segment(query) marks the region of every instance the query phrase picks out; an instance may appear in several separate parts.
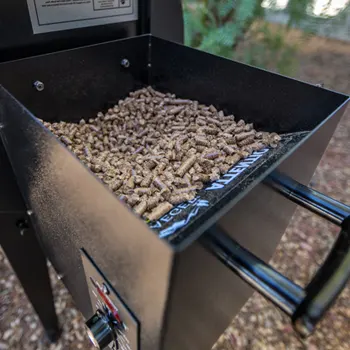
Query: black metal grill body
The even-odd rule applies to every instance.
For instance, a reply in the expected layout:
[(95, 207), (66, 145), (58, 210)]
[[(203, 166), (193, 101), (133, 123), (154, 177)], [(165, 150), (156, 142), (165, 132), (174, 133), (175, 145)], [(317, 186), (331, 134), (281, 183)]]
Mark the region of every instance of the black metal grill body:
[(148, 33), (177, 42), (183, 42), (183, 24), (181, 0), (155, 0), (139, 1), (138, 8), (138, 20), (111, 24), (88, 27), (70, 30), (66, 30), (34, 35), (28, 11), (27, 0), (3, 0), (0, 4), (0, 62), (26, 57), (58, 51), (58, 50), (69, 49), (107, 41), (131, 37)]
[[(295, 209), (295, 204), (286, 200), (262, 183), (263, 179), (276, 168), (302, 183), (308, 183), (349, 100), (346, 96), (150, 36), (146, 35), (138, 37), (0, 64), (0, 83), (12, 96), (0, 89), (1, 137), (27, 208), (33, 211), (32, 222), (47, 254), (85, 316), (91, 316), (91, 307), (79, 250), (83, 247), (93, 259), (139, 320), (142, 349), (209, 349), (250, 295), (252, 291), (202, 247), (198, 241), (201, 234), (214, 223), (218, 223), (229, 235), (265, 261), (271, 257)], [(279, 148), (268, 152), (221, 191), (204, 191), (199, 194), (209, 205), (199, 209), (195, 217), (163, 239), (158, 238), (161, 229), (166, 228), (175, 221), (148, 225), (132, 213), (105, 187), (52, 135), (33, 116), (49, 121), (58, 120), (74, 121), (90, 117), (114, 104), (133, 90), (149, 84), (160, 90), (215, 106), (255, 124), (258, 129), (287, 134)], [(36, 79), (45, 82), (45, 88), (41, 93), (31, 86)], [(124, 57), (130, 61), (130, 67), (126, 69), (119, 64)], [(176, 220), (188, 218), (188, 208)]]

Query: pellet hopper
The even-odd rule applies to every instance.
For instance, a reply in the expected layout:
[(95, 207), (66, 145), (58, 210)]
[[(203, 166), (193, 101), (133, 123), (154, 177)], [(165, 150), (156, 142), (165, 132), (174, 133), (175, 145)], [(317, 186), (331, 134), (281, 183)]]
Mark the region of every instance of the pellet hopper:
[[(5, 0), (0, 3), (0, 76), (1, 194), (0, 198), (2, 231), (0, 243), (24, 288), (50, 339), (54, 342), (60, 335), (46, 264), (48, 259), (66, 286), (86, 320), (88, 334), (95, 347), (102, 349), (182, 350), (209, 349), (239, 311), (255, 289), (290, 316), (296, 330), (302, 337), (310, 334), (346, 284), (350, 273), (349, 234), (350, 208), (308, 187), (312, 175), (349, 101), (348, 96), (186, 47), (182, 45), (183, 29), (180, 1), (94, 0)], [(150, 86), (156, 91), (214, 106), (210, 111), (222, 111), (219, 121), (224, 122), (223, 116), (232, 115), (251, 124), (260, 132), (275, 132), (282, 137), (278, 143), (250, 153), (216, 179), (205, 184), (191, 200), (177, 204), (161, 217), (151, 221), (138, 216), (121, 200), (44, 125), (57, 122), (77, 123), (112, 109), (131, 92)], [(273, 270), (268, 263), (298, 204), (339, 226), (340, 233), (326, 260), (305, 289)], [(188, 132), (184, 127), (181, 132), (185, 137)]]

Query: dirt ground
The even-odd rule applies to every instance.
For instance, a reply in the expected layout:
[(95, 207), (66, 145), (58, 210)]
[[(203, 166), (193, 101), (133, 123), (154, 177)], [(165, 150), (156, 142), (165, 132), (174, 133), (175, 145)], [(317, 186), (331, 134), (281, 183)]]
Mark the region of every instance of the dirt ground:
[[(257, 294), (253, 296), (236, 317), (215, 346), (216, 350), (249, 349), (350, 349), (350, 288), (346, 287), (336, 304), (321, 323), (317, 332), (306, 341), (302, 341), (295, 335), (288, 318)], [(57, 310), (63, 330), (62, 336), (57, 344), (49, 344), (45, 338), (43, 331), (35, 314), (3, 253), (0, 248), (0, 350), (18, 350), (22, 349), (33, 350), (59, 350), (92, 349), (87, 339), (83, 328), (84, 322), (74, 305), (67, 291), (52, 272), (52, 278)], [(298, 210), (294, 217), (277, 250), (272, 261), (273, 266), (291, 279), (302, 285), (307, 283), (328, 252), (338, 232), (337, 228), (303, 210)], [(350, 43), (318, 38), (313, 38), (303, 49), (300, 54), (300, 70), (296, 77), (312, 83), (324, 83), (327, 88), (350, 94)], [(348, 108), (313, 178), (312, 184), (314, 188), (350, 205), (350, 108)]]

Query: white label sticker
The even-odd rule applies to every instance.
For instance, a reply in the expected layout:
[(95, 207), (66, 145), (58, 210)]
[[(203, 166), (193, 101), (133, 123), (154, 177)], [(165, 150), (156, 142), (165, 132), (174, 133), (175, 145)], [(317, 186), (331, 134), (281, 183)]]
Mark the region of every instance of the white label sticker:
[(30, 16), (34, 34), (86, 27), (100, 25), (137, 20), (138, 18), (138, 5), (137, 0), (27, 0)]

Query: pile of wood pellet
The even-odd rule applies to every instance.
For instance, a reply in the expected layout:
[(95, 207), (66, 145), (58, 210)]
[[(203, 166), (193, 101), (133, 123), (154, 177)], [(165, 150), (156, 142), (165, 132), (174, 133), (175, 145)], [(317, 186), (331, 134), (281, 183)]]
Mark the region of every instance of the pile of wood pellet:
[(176, 98), (174, 94), (164, 94), (149, 87), (134, 92), (105, 113), (99, 112), (96, 117), (87, 121), (83, 119), (78, 123), (59, 122), (55, 123), (42, 122), (53, 133), (122, 200), (130, 206), (139, 215), (151, 220), (156, 220), (168, 212), (174, 205), (193, 199), (197, 191), (202, 188), (204, 183), (217, 180), (236, 163), (253, 152), (269, 146), (276, 147), (281, 138), (275, 133), (259, 132), (255, 131), (252, 124), (247, 124), (242, 120), (236, 121), (233, 115), (224, 115), (223, 111), (218, 111), (213, 105), (207, 106), (200, 104), (196, 101)]

